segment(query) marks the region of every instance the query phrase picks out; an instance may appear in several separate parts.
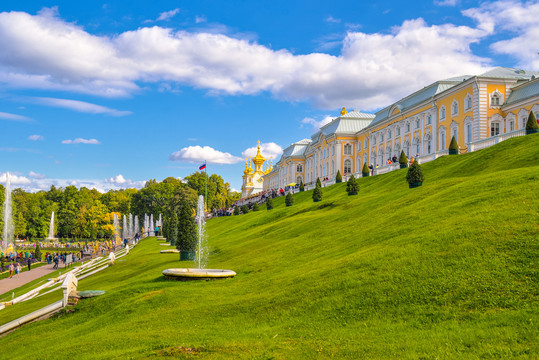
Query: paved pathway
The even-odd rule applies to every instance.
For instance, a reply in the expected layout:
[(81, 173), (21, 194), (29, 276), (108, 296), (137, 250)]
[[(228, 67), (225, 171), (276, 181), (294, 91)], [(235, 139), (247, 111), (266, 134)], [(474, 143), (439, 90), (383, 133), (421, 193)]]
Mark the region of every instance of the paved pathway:
[(19, 280), (14, 273), (13, 278), (7, 278), (0, 280), (0, 296), (5, 293), (21, 286), (54, 271), (53, 264), (40, 266), (29, 271), (25, 271), (19, 274)]

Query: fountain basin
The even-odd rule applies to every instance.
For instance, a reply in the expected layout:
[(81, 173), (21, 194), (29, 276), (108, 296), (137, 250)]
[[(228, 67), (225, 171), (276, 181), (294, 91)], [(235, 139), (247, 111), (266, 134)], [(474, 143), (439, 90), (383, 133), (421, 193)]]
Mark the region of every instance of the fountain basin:
[(207, 269), (185, 268), (173, 268), (171, 269), (167, 269), (163, 271), (164, 278), (183, 281), (194, 280), (200, 280), (219, 279), (233, 277), (237, 274), (233, 270), (216, 269)]
[(160, 253), (179, 253), (181, 252), (177, 249), (168, 249), (164, 250), (161, 250)]
[(171, 244), (169, 243), (162, 243), (158, 245), (165, 246), (171, 246)]

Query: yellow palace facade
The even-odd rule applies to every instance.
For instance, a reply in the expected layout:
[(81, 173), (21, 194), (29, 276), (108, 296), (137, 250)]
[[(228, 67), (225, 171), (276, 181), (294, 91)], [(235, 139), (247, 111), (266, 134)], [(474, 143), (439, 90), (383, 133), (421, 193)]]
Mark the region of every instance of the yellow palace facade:
[(373, 164), (375, 175), (399, 168), (398, 164), (388, 164), (388, 160), (404, 151), (409, 158), (415, 157), (420, 163), (430, 161), (447, 154), (450, 141), (453, 135), (458, 142), (460, 153), (474, 151), (487, 147), (511, 137), (524, 135), (528, 116), (531, 110), (539, 117), (539, 72), (499, 67), (479, 75), (457, 77), (438, 81), (372, 114), (365, 113), (355, 110), (348, 112), (343, 108), (340, 116), (324, 126), (309, 139), (298, 141), (285, 149), (281, 158), (270, 171), (265, 172), (261, 178), (264, 190), (285, 188), (288, 184), (303, 182), (309, 189), (319, 177), (325, 184), (333, 183), (338, 170), (345, 178), (351, 174), (359, 177), (364, 163)]

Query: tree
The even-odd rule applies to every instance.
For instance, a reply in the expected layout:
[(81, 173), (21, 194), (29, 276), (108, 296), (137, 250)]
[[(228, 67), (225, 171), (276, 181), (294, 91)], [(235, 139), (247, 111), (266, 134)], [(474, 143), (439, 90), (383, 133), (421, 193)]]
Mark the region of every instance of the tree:
[(269, 197), (266, 202), (266, 206), (267, 210), (272, 210), (273, 208), (273, 199), (270, 197)]
[(411, 188), (416, 187), (421, 185), (424, 179), (424, 176), (421, 168), (418, 162), (419, 161), (414, 161), (409, 168), (407, 174), (406, 179), (409, 184), (410, 189)]
[(293, 196), (291, 192), (290, 192), (286, 195), (285, 200), (286, 207), (287, 206), (292, 206), (294, 201)]
[(340, 172), (340, 171), (339, 169), (336, 175), (336, 183), (341, 183), (342, 181), (342, 176)]
[(304, 189), (304, 185), (302, 179), (300, 179), (299, 190), (301, 192), (302, 192), (306, 189)]
[(259, 211), (259, 207), (258, 203), (255, 202), (253, 205), (252, 211)]
[(317, 178), (316, 182), (316, 186), (319, 187), (321, 187), (321, 183), (320, 178)]
[(313, 202), (318, 202), (322, 200), (322, 193), (321, 186), (317, 186), (319, 185), (317, 184), (313, 192), (312, 198), (313, 200)]
[(234, 209), (233, 213), (235, 214), (233, 215), (240, 215), (240, 210), (239, 206), (236, 206)]
[(347, 183), (346, 192), (347, 190), (348, 195), (357, 195), (359, 190), (359, 185), (356, 180), (353, 174), (352, 174), (349, 179)]
[(364, 177), (368, 177), (370, 174), (370, 170), (366, 162), (364, 162), (364, 165), (362, 169), (362, 176)]
[(196, 249), (197, 237), (195, 223), (193, 215), (193, 211), (186, 200), (182, 200), (180, 206), (178, 217), (178, 240), (175, 247), (179, 250), (188, 251), (193, 251)]
[(34, 254), (34, 258), (38, 261), (41, 261), (41, 251), (39, 243), (39, 241), (36, 246)]
[(178, 215), (176, 211), (173, 211), (169, 221), (168, 220), (169, 224), (167, 226), (168, 230), (167, 239), (170, 243), (172, 245), (176, 245), (178, 241), (178, 230), (179, 228)]
[(533, 111), (530, 110), (530, 115), (529, 113), (528, 119), (526, 125), (526, 135), (539, 132), (539, 126), (537, 122), (537, 120)]
[(243, 205), (241, 208), (241, 210), (243, 214), (247, 214), (249, 211), (249, 207), (247, 205)]
[(399, 159), (400, 169), (408, 167), (408, 159), (406, 155), (402, 149), (401, 152)]
[(456, 155), (459, 153), (459, 149), (458, 144), (454, 136), (453, 135), (449, 146), (449, 155)]

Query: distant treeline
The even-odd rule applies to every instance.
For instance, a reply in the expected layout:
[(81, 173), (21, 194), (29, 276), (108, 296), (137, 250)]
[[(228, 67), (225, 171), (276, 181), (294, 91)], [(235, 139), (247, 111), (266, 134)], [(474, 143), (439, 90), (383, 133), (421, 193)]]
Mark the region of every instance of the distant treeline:
[[(175, 210), (179, 202), (184, 199), (194, 208), (196, 208), (197, 196), (205, 194), (205, 174), (200, 171), (186, 177), (186, 183), (170, 176), (161, 182), (152, 179), (146, 182), (145, 187), (139, 190), (135, 189), (111, 190), (106, 193), (101, 193), (94, 189), (90, 190), (84, 187), (78, 189), (74, 186), (68, 186), (64, 188), (58, 188), (51, 186), (50, 190), (33, 193), (17, 188), (12, 191), (13, 206), (13, 218), (16, 238), (44, 238), (48, 237), (51, 212), (55, 212), (55, 236), (59, 238), (84, 239), (111, 238), (113, 234), (113, 221), (114, 213), (118, 213), (120, 218), (125, 214), (139, 215), (142, 224), (143, 214), (168, 214)], [(208, 176), (207, 189), (208, 194), (207, 205), (209, 209), (228, 207), (240, 197), (239, 193), (230, 191), (230, 184), (225, 182), (219, 175), (214, 174)], [(0, 203), (3, 204), (5, 193), (4, 186), (0, 184)], [(0, 228), (3, 228), (3, 216), (0, 216)]]

